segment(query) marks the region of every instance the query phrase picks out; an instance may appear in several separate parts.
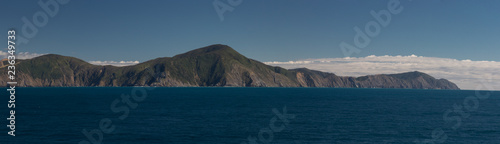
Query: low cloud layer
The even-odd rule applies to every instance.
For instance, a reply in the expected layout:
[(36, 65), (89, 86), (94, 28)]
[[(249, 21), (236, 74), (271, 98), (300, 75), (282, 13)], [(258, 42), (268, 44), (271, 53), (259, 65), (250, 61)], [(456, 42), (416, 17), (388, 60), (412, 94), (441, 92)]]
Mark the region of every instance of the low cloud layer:
[(105, 65), (120, 66), (125, 66), (134, 65), (139, 63), (139, 61), (89, 61), (89, 63), (96, 65)]
[[(32, 53), (26, 52), (17, 52), (16, 54), (15, 52), (16, 59), (29, 59), (40, 56), (45, 55), (45, 54)], [(0, 51), (0, 59), (2, 59), (7, 58), (10, 54), (6, 52), (2, 51)]]
[[(106, 65), (121, 66), (125, 66), (134, 65), (139, 63), (139, 61), (89, 61), (89, 63), (96, 65)], [(31, 53), (27, 52), (18, 52), (14, 55), (16, 55), (16, 59), (29, 59), (44, 55), (46, 54)], [(6, 52), (2, 51), (0, 51), (0, 59), (2, 59), (7, 58), (10, 54)]]
[(500, 62), (492, 61), (483, 61), (461, 60), (445, 58), (427, 57), (413, 55), (407, 56), (377, 56), (371, 55), (371, 56), (356, 58), (352, 57), (340, 58), (309, 59), (296, 61), (280, 62), (265, 62), (265, 64), (283, 67), (288, 69), (295, 68), (307, 68), (321, 71), (334, 73), (341, 76), (358, 76), (378, 74), (389, 74), (413, 71), (420, 71), (428, 74), (436, 78), (445, 78), (455, 83), (462, 89), (477, 90), (475, 89), (486, 90), (500, 90)]

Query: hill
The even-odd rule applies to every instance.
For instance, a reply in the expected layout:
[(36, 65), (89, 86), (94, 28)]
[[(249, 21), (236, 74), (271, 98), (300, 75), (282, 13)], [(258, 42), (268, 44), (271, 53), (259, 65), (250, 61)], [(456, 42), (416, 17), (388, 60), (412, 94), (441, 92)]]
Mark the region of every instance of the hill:
[[(436, 79), (424, 73), (418, 72), (412, 72), (397, 74), (384, 74), (359, 77), (344, 77), (333, 74), (302, 68), (289, 70), (279, 67), (273, 67), (252, 59), (247, 58), (228, 46), (218, 44), (197, 49), (171, 57), (158, 58), (135, 65), (122, 67), (93, 65), (77, 58), (51, 54), (25, 60), (21, 60), (16, 63), (18, 86), (31, 87), (89, 86), (151, 86), (174, 87), (218, 86), (239, 87), (327, 87), (394, 88), (433, 89), (460, 89), (453, 83), (444, 79)], [(0, 83), (5, 86), (7, 81), (6, 68), (1, 68), (0, 73)]]

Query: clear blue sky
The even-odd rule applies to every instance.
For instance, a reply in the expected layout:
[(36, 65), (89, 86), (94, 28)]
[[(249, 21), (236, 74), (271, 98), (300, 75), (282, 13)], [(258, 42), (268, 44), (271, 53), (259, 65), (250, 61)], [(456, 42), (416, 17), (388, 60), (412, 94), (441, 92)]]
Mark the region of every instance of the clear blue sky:
[[(227, 44), (248, 57), (262, 61), (283, 61), (313, 58), (327, 58), (344, 57), (338, 45), (343, 41), (352, 44), (355, 33), (353, 27), (363, 27), (367, 22), (375, 20), (370, 14), (371, 10), (378, 11), (387, 8), (388, 0), (249, 0), (245, 0), (232, 11), (224, 13), (224, 21), (220, 20), (212, 4), (213, 0), (161, 0), (139, 1), (109, 0), (91, 0), (87, 1), (73, 0), (59, 7), (59, 11), (55, 17), (50, 17), (48, 23), (43, 27), (39, 28), (36, 36), (30, 39), (28, 43), (17, 46), (19, 51), (35, 53), (52, 53), (77, 57), (87, 61), (98, 60), (135, 60), (144, 61), (159, 57), (170, 57), (197, 48), (213, 44)], [(500, 61), (500, 0), (455, 0), (415, 1), (401, 0), (402, 12), (392, 16), (392, 20), (388, 26), (381, 29), (381, 33), (373, 38), (369, 46), (352, 57), (362, 57), (370, 55), (411, 55), (463, 59)], [(23, 24), (21, 17), (26, 17), (30, 20), (37, 11), (43, 11), (36, 1), (18, 1), (10, 0), (1, 2), (3, 7), (0, 12), (2, 33), (0, 39), (6, 40), (7, 30), (13, 28), (20, 31)], [(226, 4), (227, 0), (219, 0)]]

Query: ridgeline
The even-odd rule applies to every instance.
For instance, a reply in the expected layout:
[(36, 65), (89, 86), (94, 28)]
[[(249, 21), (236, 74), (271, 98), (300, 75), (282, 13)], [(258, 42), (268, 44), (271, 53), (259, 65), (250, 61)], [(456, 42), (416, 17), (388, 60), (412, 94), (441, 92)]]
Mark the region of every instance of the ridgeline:
[[(218, 44), (197, 49), (172, 57), (157, 58), (135, 65), (122, 67), (93, 65), (77, 58), (51, 54), (40, 56), (35, 58), (16, 61), (16, 76), (17, 86), (26, 87), (53, 87), (104, 86), (108, 87), (135, 86), (184, 87), (201, 87), (206, 86), (229, 87), (332, 87), (355, 88), (398, 88), (421, 89), (459, 89), (455, 84), (445, 79), (436, 79), (429, 75), (418, 71), (398, 74), (386, 74), (352, 77), (338, 76), (334, 74), (301, 68), (297, 69), (286, 69), (279, 67), (270, 66), (255, 60), (247, 58), (228, 46)], [(5, 87), (8, 80), (5, 66), (1, 66), (0, 73), (0, 83)]]

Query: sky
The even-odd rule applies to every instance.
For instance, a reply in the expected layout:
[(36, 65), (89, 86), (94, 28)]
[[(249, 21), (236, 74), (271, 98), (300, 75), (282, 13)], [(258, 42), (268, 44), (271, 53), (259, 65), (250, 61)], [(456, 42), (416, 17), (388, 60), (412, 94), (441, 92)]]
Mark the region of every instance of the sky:
[[(138, 1), (114, 0), (99, 1), (95, 0), (82, 1), (70, 0), (46, 0), (34, 1), (23, 0), (19, 1), (2, 1), (3, 7), (0, 11), (0, 26), (5, 32), (0, 39), (6, 39), (6, 30), (15, 29), (19, 36), (26, 39), (22, 42), (18, 39), (17, 49), (19, 58), (29, 58), (50, 53), (76, 57), (95, 64), (109, 63), (119, 65), (134, 64), (159, 57), (169, 57), (212, 44), (227, 44), (247, 57), (268, 63), (352, 57), (364, 60), (370, 56), (382, 57), (386, 55), (391, 57), (416, 55), (425, 58), (438, 58), (461, 61), (487, 61), (500, 62), (500, 17), (500, 0), (438, 0), (434, 1), (388, 0), (254, 0), (199, 0), (195, 1), (165, 0)], [(367, 30), (376, 31), (375, 25), (380, 26), (374, 36), (368, 36), (370, 42), (362, 41), (363, 48), (357, 46), (355, 38), (359, 38), (358, 28), (366, 35), (366, 25), (373, 26)], [(371, 13), (389, 12), (391, 19), (384, 26)], [(340, 43), (356, 46), (357, 52), (348, 54), (342, 51)], [(314, 65), (286, 64), (288, 68), (305, 67), (320, 69)], [(365, 74), (373, 74), (387, 71), (377, 68), (378, 71), (357, 72)], [(390, 4), (398, 6), (399, 12), (392, 14)], [(36, 33), (27, 29), (28, 22), (36, 28)], [(453, 76), (430, 73), (441, 78), (449, 78)], [(399, 65), (387, 64), (393, 69), (399, 69)], [(5, 55), (6, 47), (0, 51), (0, 57)], [(42, 3), (55, 4), (49, 6), (47, 11)], [(342, 72), (343, 75), (359, 75), (356, 73)], [(485, 66), (498, 70), (495, 64)], [(496, 75), (496, 73), (484, 70), (487, 74)], [(227, 10), (218, 14), (217, 10)], [(476, 83), (468, 83), (467, 85), (479, 85)], [(484, 69), (471, 69), (480, 72)], [(335, 73), (337, 69), (330, 69)]]

